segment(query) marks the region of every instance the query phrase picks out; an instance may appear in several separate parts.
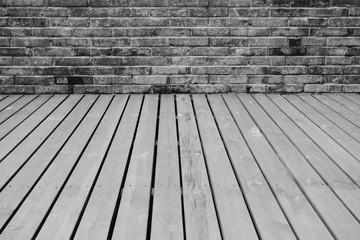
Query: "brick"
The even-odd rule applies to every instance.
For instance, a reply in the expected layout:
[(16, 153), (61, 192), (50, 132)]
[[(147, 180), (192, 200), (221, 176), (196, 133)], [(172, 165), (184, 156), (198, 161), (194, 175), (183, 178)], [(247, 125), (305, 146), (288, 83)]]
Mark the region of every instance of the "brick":
[(70, 18), (72, 19), (66, 18), (52, 18), (50, 22), (52, 27), (89, 27), (90, 25), (90, 19), (84, 18)]
[(353, 6), (360, 7), (360, 2), (356, 0), (334, 0), (333, 2), (333, 6), (337, 6), (335, 7), (342, 6)]
[(208, 26), (209, 24), (209, 19), (205, 18), (172, 18), (170, 21), (170, 26), (183, 27), (197, 27)]
[(229, 49), (224, 47), (195, 47), (190, 50), (190, 55), (195, 56), (218, 56), (229, 55)]
[(209, 57), (208, 60), (208, 64), (211, 65), (247, 65), (249, 62), (247, 58), (245, 57)]
[(117, 94), (121, 94), (142, 93), (152, 93), (152, 90), (153, 86), (151, 85), (117, 85), (119, 86), (114, 86), (114, 93)]
[(14, 85), (0, 85), (0, 92), (3, 94), (33, 94), (35, 93), (34, 86), (15, 85)]
[(358, 84), (347, 84), (349, 85), (344, 85), (343, 87), (343, 91), (346, 93), (359, 93), (360, 91), (360, 85)]
[(188, 56), (190, 57), (173, 57), (171, 63), (172, 61), (172, 65), (193, 66), (205, 66), (209, 64), (209, 58), (207, 57), (194, 57)]
[(288, 41), (287, 38), (278, 37), (276, 38), (267, 38), (264, 37), (260, 38), (250, 38), (249, 41), (249, 45), (252, 46), (286, 46), (288, 45)]
[(111, 29), (101, 28), (78, 28), (74, 30), (73, 36), (76, 37), (110, 37), (112, 36), (112, 32)]
[(230, 34), (230, 29), (228, 28), (216, 28), (211, 27), (213, 28), (195, 28), (191, 29), (192, 33), (192, 36), (229, 36)]
[(229, 10), (226, 8), (197, 8), (193, 9), (190, 9), (189, 16), (192, 17), (225, 17), (229, 16)]
[(229, 16), (232, 17), (269, 17), (269, 9), (267, 8), (232, 8), (231, 10), (230, 8)]
[(288, 76), (285, 76), (284, 79), (284, 83), (287, 84), (310, 84), (308, 83), (314, 84), (318, 84), (323, 82), (323, 76), (319, 75), (292, 75)]
[(170, 46), (209, 46), (209, 39), (207, 38), (170, 38), (169, 41)]
[(323, 57), (318, 57), (310, 56), (312, 57), (304, 56), (287, 56), (286, 59), (286, 65), (323, 65), (325, 62), (325, 58)]
[(268, 55), (268, 49), (266, 48), (256, 48), (250, 47), (252, 48), (230, 48), (230, 55), (233, 56), (263, 56)]
[(265, 67), (253, 66), (242, 66), (240, 67), (231, 67), (231, 74), (238, 75), (264, 75), (266, 73), (266, 69)]
[(328, 38), (328, 45), (331, 46), (359, 46), (360, 44), (360, 38), (350, 38), (352, 37), (344, 38), (335, 37), (333, 38)]
[(354, 63), (355, 63), (355, 61), (354, 57), (349, 57), (343, 56), (345, 57), (332, 56), (328, 56), (327, 55), (325, 64), (328, 65), (350, 65)]
[(152, 75), (147, 76), (143, 75), (145, 76), (133, 76), (132, 81), (133, 84), (166, 84), (168, 81), (169, 76)]
[(20, 85), (50, 85), (55, 84), (55, 80), (54, 77), (42, 76), (41, 77), (37, 76), (17, 76), (15, 80), (15, 84)]
[(113, 86), (109, 85), (75, 85), (74, 88), (74, 93), (83, 94), (112, 94), (113, 92)]
[(169, 39), (167, 38), (132, 38), (131, 41), (130, 45), (133, 47), (145, 47), (149, 46), (153, 47), (160, 46), (169, 46)]
[(210, 41), (210, 46), (219, 47), (247, 47), (249, 42), (247, 38), (211, 38)]
[(118, 68), (114, 68), (114, 74), (117, 75), (149, 75), (151, 72), (151, 68), (149, 67), (116, 67)]
[(190, 16), (190, 12), (189, 9), (183, 8), (158, 8), (154, 9), (151, 9), (150, 12), (150, 16), (155, 17), (188, 17)]
[(209, 83), (214, 84), (236, 84), (246, 84), (247, 82), (247, 76), (245, 75), (225, 75), (227, 76), (221, 75), (210, 75), (209, 78)]
[(131, 81), (132, 77), (130, 76), (95, 76), (93, 80), (94, 84), (97, 85), (114, 85), (127, 84), (131, 84)]
[(172, 6), (181, 7), (205, 7), (209, 6), (209, 1), (207, 0), (172, 0), (171, 3)]
[(13, 58), (11, 57), (0, 57), (0, 66), (9, 66), (13, 65)]
[(47, 38), (16, 38), (14, 42), (14, 46), (19, 47), (48, 47), (52, 45), (51, 43), (51, 39)]
[(269, 28), (257, 28), (248, 27), (244, 28), (231, 28), (230, 31), (231, 29), (230, 35), (233, 36), (255, 36), (259, 37), (263, 36), (267, 36), (271, 35), (271, 29)]
[(244, 84), (228, 84), (228, 91), (232, 93), (246, 93), (247, 91), (247, 86)]
[(189, 67), (165, 67), (162, 66), (158, 67), (152, 67), (152, 69), (151, 73), (155, 75), (174, 75), (187, 74), (189, 71)]
[(201, 75), (210, 74), (225, 75), (230, 74), (230, 67), (191, 67), (190, 69), (190, 73), (193, 75)]
[[(30, 17), (67, 17), (69, 16), (68, 9), (66, 8), (28, 8), (27, 11), (27, 15)], [(19, 16), (18, 14), (15, 16)]]
[(191, 36), (191, 29), (189, 28), (155, 28), (153, 31), (153, 35), (156, 36)]
[(14, 78), (14, 76), (0, 76), (0, 85), (13, 85), (15, 83)]
[[(102, 67), (96, 66), (98, 67), (76, 67), (75, 70), (75, 74), (78, 75), (87, 75), (91, 76), (96, 75), (113, 75), (113, 68), (107, 67)], [(65, 74), (63, 75), (67, 75), (69, 74)]]
[(65, 86), (53, 85), (49, 86), (39, 85), (35, 85), (34, 88), (35, 94), (72, 94), (73, 92), (73, 87), (71, 86)]
[(208, 76), (206, 75), (180, 75), (182, 76), (172, 75), (174, 76), (170, 76), (170, 84), (204, 84), (208, 83)]
[(13, 57), (14, 65), (19, 66), (52, 66), (53, 64), (53, 59), (50, 57)]
[(279, 75), (249, 75), (248, 78), (248, 83), (251, 84), (280, 84), (284, 83), (284, 77)]
[(55, 58), (54, 60), (54, 64), (57, 66), (87, 66), (92, 65), (92, 59), (87, 57), (63, 57), (61, 58)]

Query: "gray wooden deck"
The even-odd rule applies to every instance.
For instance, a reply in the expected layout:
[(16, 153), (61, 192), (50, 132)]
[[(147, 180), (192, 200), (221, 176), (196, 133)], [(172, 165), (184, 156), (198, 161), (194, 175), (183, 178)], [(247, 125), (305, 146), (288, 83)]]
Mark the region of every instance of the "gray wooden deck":
[(360, 95), (225, 95), (23, 95), (0, 96), (0, 240), (61, 239), (168, 240), (172, 239), (235, 240), (269, 239), (278, 240), (325, 240), (329, 239), (360, 240)]

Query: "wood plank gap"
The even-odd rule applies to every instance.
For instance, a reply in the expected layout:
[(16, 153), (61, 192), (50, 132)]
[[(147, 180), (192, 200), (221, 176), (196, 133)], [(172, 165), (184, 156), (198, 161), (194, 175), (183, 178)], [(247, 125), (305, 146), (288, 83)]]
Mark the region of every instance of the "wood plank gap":
[(360, 131), (360, 115), (357, 114), (347, 108), (343, 105), (342, 105), (335, 100), (325, 95), (319, 95), (314, 97), (321, 102), (341, 116), (348, 121), (359, 128)]
[(198, 120), (193, 100), (193, 96), (191, 95), (190, 94), (190, 99), (193, 113), (194, 115), (195, 123), (198, 135), (199, 141), (201, 147), (201, 151), (203, 155), (205, 166), (207, 174), (209, 180), (209, 184), (213, 201), (214, 203), (214, 207), (218, 224), (219, 228), (219, 232), (222, 240), (223, 238), (224, 240), (223, 228), (222, 230), (221, 220), (219, 214), (218, 206), (216, 201), (216, 197), (214, 192), (214, 188), (212, 186), (213, 182), (209, 173), (209, 169), (205, 154), (204, 153), (204, 147), (202, 139), (200, 133)]
[(17, 101), (19, 99), (25, 95), (9, 95), (9, 96), (1, 100), (0, 105), (0, 112), (5, 109), (13, 103)]
[[(102, 122), (102, 121), (106, 115), (111, 104), (114, 99), (114, 96), (112, 96), (110, 101), (108, 102), (102, 115), (88, 139), (87, 139), (85, 144), (76, 160), (73, 165), (71, 169), (65, 179), (63, 183), (51, 204), (47, 209), (48, 209), (46, 213), (44, 215), (38, 227), (34, 233), (32, 237), (33, 239), (37, 239), (47, 220), (51, 212), (58, 200), (65, 188), (72, 175), (79, 163), (82, 158), (83, 154), (85, 153), (95, 134)], [(54, 239), (55, 234), (50, 237)], [(49, 236), (45, 238), (48, 240)]]
[(35, 121), (39, 120), (34, 117), (31, 117), (39, 113), (38, 110), (47, 110), (44, 106), (53, 98), (53, 94), (52, 96), (46, 95), (43, 96), (40, 96), (18, 112), (17, 114), (7, 119), (2, 125), (0, 131), (0, 145), (3, 139), (4, 139), (16, 129), (20, 126), (24, 127), (23, 123), (26, 122), (31, 121), (28, 119), (34, 118)]
[(257, 124), (262, 130), (271, 147), (278, 150), (278, 156), (282, 163), (288, 167), (294, 177), (297, 184), (309, 202), (313, 207), (329, 230), (334, 234), (334, 238), (347, 239), (356, 239), (360, 234), (360, 226), (358, 221), (354, 219), (352, 214), (346, 209), (342, 203), (325, 184), (320, 177), (308, 163), (301, 153), (289, 140), (286, 136), (282, 134), (280, 129), (276, 125), (253, 99), (253, 97), (249, 95), (245, 96), (243, 95), (238, 97), (240, 98), (249, 113)]
[[(308, 119), (312, 122), (328, 136), (338, 143), (342, 147), (360, 163), (360, 143), (358, 142), (345, 132), (327, 119), (306, 103), (302, 99), (297, 96), (288, 95), (283, 97), (294, 107), (299, 111)], [(302, 102), (306, 105), (301, 105)]]
[(225, 145), (225, 140), (222, 132), (220, 129), (219, 124), (216, 117), (215, 118), (214, 110), (212, 106), (209, 101), (209, 99), (207, 95), (205, 95), (205, 98), (208, 105), (216, 127), (219, 134), (221, 140), (224, 144), (224, 148), (227, 156), (230, 161), (229, 162), (236, 179), (238, 186), (239, 187), (245, 203), (245, 205), (248, 211), (253, 225), (256, 232), (257, 236), (260, 240), (262, 239), (261, 236), (258, 225), (254, 218), (254, 214), (252, 210), (249, 205), (249, 201), (246, 195), (245, 194), (244, 189), (237, 175), (237, 172), (231, 157), (231, 154), (229, 154), (229, 150), (226, 144)]
[(350, 110), (354, 113), (358, 115), (360, 115), (360, 106), (351, 101), (347, 98), (342, 95), (326, 94), (326, 96), (332, 99), (340, 104), (346, 108)]
[(0, 125), (4, 122), (9, 118), (14, 115), (18, 112), (23, 108), (33, 101), (38, 96), (34, 95), (27, 95), (23, 97), (22, 97), (2, 110), (0, 116)]
[(74, 228), (70, 237), (71, 240), (74, 239), (75, 235), (77, 231), (87, 206), (96, 184), (100, 174), (103, 168), (103, 166), (108, 155), (110, 149), (112, 145), (120, 124), (124, 116), (125, 110), (128, 104), (130, 96), (127, 96), (127, 99), (120, 117), (114, 130), (110, 141), (104, 154), (103, 158), (101, 162), (98, 170), (96, 174), (86, 198), (83, 205), (77, 220), (75, 224)]
[(342, 130), (344, 132), (350, 137), (360, 144), (360, 129), (354, 124), (342, 115), (339, 114), (334, 110), (322, 102), (317, 98), (312, 96), (308, 97), (305, 95), (299, 95), (300, 100), (301, 99), (312, 108), (329, 121), (335, 126)]
[[(74, 165), (78, 160), (84, 150), (84, 146), (90, 141), (90, 137), (93, 133), (99, 124), (99, 121), (102, 117), (105, 110), (111, 99), (109, 96), (96, 96), (92, 95), (88, 97), (93, 97), (97, 98), (97, 101), (91, 101), (88, 103), (92, 106), (90, 110), (82, 120), (71, 137), (67, 139), (66, 143), (57, 154), (49, 166), (41, 177), (37, 182), (36, 185), (27, 197), (21, 208), (17, 210), (16, 215), (14, 215), (7, 229), (3, 233), (4, 235), (8, 235), (7, 239), (18, 239), (19, 236), (32, 236), (42, 222), (44, 216), (48, 211), (53, 201), (60, 193), (59, 191), (65, 186), (64, 179), (66, 180), (69, 176), (69, 172), (74, 168)], [(47, 198), (42, 197), (42, 192), (46, 190)], [(19, 222), (22, 222), (22, 228), (17, 228)], [(35, 211), (30, 211), (34, 209), (38, 209)]]
[(219, 122), (221, 134), (226, 148), (228, 149), (230, 158), (234, 165), (239, 184), (243, 183), (244, 194), (249, 196), (249, 207), (253, 206), (253, 214), (255, 222), (258, 221), (257, 225), (261, 236), (266, 239), (282, 240), (299, 239), (295, 230), (292, 226), (285, 212), (271, 186), (269, 181), (260, 167), (252, 150), (246, 141), (244, 136), (235, 120), (233, 114), (223, 96), (220, 96), (221, 104), (216, 104), (216, 100), (220, 102), (218, 98), (211, 95), (212, 101), (210, 101), (210, 105), (214, 104), (218, 110), (214, 109), (215, 120)]
[[(13, 184), (13, 187), (10, 186), (3, 189), (0, 196), (0, 204), (5, 207), (0, 209), (0, 233), (18, 210), (28, 196), (54, 161), (66, 143), (86, 116), (86, 115), (94, 104), (97, 97), (90, 96), (88, 97), (84, 97), (84, 99), (79, 106), (65, 121), (63, 125), (53, 133), (52, 137), (48, 139), (41, 148), (41, 149), (36, 152), (29, 163), (24, 166), (21, 170), (21, 174), (16, 175), (9, 184)], [(23, 179), (26, 179), (26, 186), (23, 185)], [(80, 120), (76, 119), (73, 115), (80, 117)], [(72, 126), (74, 122), (76, 126)]]
[[(151, 189), (155, 189), (155, 183), (156, 167), (158, 152), (158, 145), (159, 129), (160, 113), (161, 99), (161, 95), (158, 95), (157, 112), (156, 117), (155, 138), (154, 145), (153, 160), (152, 164), (151, 185)], [(151, 239), (151, 232), (152, 224), (153, 210), (154, 194), (150, 194), (149, 206), (148, 211), (147, 222), (147, 226), (146, 239), (149, 240)], [(152, 193), (155, 190), (151, 190)]]
[[(3, 159), (0, 159), (0, 167), (4, 172), (0, 177), (0, 193), (4, 188), (22, 168), (33, 156), (43, 145), (48, 139), (65, 120), (71, 113), (79, 103), (84, 96), (77, 96), (72, 99), (73, 97), (68, 98), (69, 103), (65, 102), (62, 104), (68, 104), (71, 106), (59, 106), (58, 111), (54, 111), (48, 118), (23, 141), (18, 145), (16, 149), (10, 153), (6, 155)], [(75, 105), (70, 101), (69, 100), (75, 101)], [(68, 107), (71, 109), (68, 112)]]
[[(126, 178), (129, 168), (131, 158), (134, 147), (134, 143), (136, 139), (138, 129), (140, 120), (141, 118), (142, 109), (144, 104), (145, 97), (143, 94), (138, 115), (134, 132), (132, 138), (129, 151), (127, 158), (125, 167), (122, 180), (119, 188), (119, 192), (115, 205), (109, 228), (108, 234), (107, 236), (107, 240), (111, 240), (113, 235), (113, 233), (115, 226), (119, 209), (119, 207), (124, 189)], [(96, 240), (98, 239), (93, 239)]]
[(360, 106), (360, 99), (358, 94), (343, 94), (343, 97), (347, 98), (349, 100), (355, 104), (359, 106)]
[(185, 240), (187, 240), (186, 232), (185, 213), (183, 188), (183, 184), (182, 175), (183, 177), (182, 170), (181, 158), (180, 145), (179, 129), (178, 114), (178, 108), (176, 102), (176, 95), (173, 95), (174, 107), (175, 114), (174, 119), (175, 117), (176, 134), (177, 146), (178, 164), (179, 168), (180, 184), (181, 205), (182, 220), (182, 224), (183, 238)]
[(290, 223), (300, 239), (311, 239), (315, 240), (322, 239), (334, 239), (304, 195), (294, 180), (293, 174), (289, 174), (288, 170), (281, 162), (278, 156), (262, 133), (247, 111), (238, 97), (234, 95), (225, 95), (224, 98), (228, 105), (239, 128), (242, 132), (245, 139), (253, 153), (263, 173), (269, 181), (269, 183), (278, 199), (286, 214)]
[(60, 99), (52, 98), (45, 102), (43, 106), (37, 109), (41, 112), (34, 114), (36, 115), (31, 115), (15, 128), (10, 131), (3, 139), (3, 141), (0, 141), (0, 163), (13, 151), (30, 135), (52, 114), (67, 98), (68, 96), (65, 97), (61, 97)]
[[(296, 127), (295, 123), (291, 119), (287, 118), (286, 120), (279, 122), (283, 118), (279, 118), (280, 112), (275, 112), (275, 110), (268, 107), (269, 103), (265, 100), (271, 101), (265, 96), (259, 96), (255, 95), (254, 99), (262, 109), (281, 131), (298, 151), (329, 188), (338, 199), (359, 223), (360, 215), (360, 206), (358, 203), (358, 199), (360, 199), (360, 188), (330, 159), (328, 157), (320, 148), (316, 148), (315, 142), (310, 142), (314, 145), (309, 146), (305, 140), (304, 143), (298, 141), (296, 137), (300, 137), (301, 135), (306, 136), (300, 129), (284, 127), (284, 124), (289, 125), (288, 122), (290, 122)], [(344, 191), (341, 187), (337, 187), (337, 183), (341, 183), (346, 184), (347, 189), (352, 191)], [(304, 152), (311, 152), (316, 156), (310, 159)]]

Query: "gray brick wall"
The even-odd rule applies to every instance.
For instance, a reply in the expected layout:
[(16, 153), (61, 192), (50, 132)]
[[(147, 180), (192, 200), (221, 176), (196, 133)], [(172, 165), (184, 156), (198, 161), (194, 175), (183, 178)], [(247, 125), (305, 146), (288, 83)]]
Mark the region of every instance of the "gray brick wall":
[(360, 0), (60, 0), (0, 0), (0, 93), (78, 93), (195, 92), (360, 92)]

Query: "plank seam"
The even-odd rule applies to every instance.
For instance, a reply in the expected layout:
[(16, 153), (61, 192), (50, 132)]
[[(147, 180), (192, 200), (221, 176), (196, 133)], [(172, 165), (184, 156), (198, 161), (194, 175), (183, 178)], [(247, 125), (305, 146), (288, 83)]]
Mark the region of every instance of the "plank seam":
[(128, 155), (126, 162), (126, 166), (125, 167), (122, 181), (119, 187), (119, 192), (114, 209), (113, 215), (110, 222), (109, 230), (107, 238), (107, 240), (111, 240), (112, 238), (113, 232), (115, 228), (116, 221), (119, 208), (124, 188), (125, 182), (129, 167), (130, 161), (132, 154), (137, 133), (141, 116), (143, 106), (144, 102), (144, 94), (142, 97), (142, 101), (140, 106), (139, 113), (137, 120), (136, 125), (133, 136)]
[[(315, 207), (313, 203), (309, 197), (299, 183), (286, 164), (282, 159), (279, 154), (276, 150), (272, 143), (271, 143), (266, 135), (263, 131), (261, 131), (264, 137), (268, 143), (271, 148), (277, 156), (280, 161), (287, 171), (289, 175), (292, 179), (311, 206), (319, 217), (321, 221), (335, 240), (336, 238), (337, 240), (336, 236), (330, 227), (323, 218), (316, 207)], [(258, 129), (261, 129), (255, 120), (246, 107), (245, 104), (244, 105), (240, 99), (239, 99), (241, 103), (242, 104), (254, 123), (257, 125)]]

